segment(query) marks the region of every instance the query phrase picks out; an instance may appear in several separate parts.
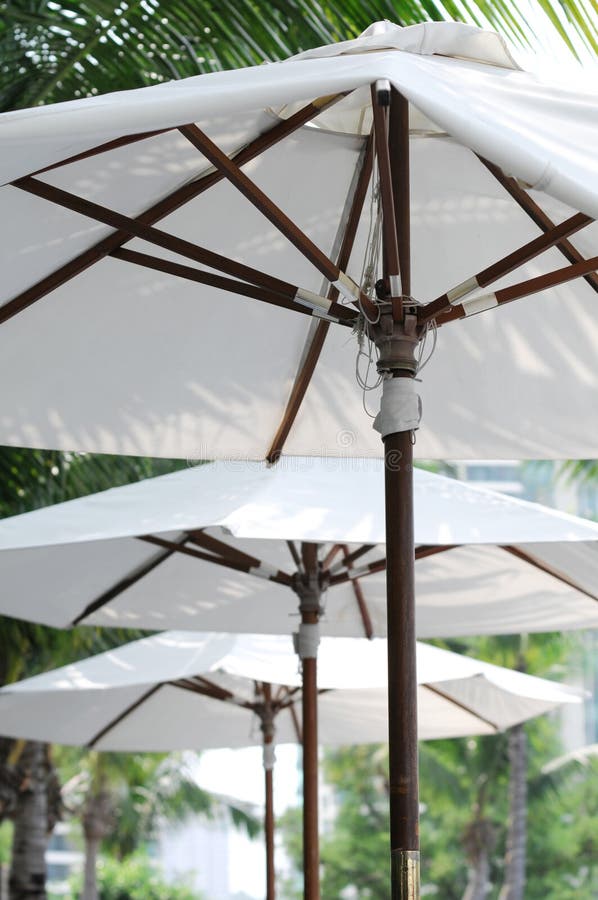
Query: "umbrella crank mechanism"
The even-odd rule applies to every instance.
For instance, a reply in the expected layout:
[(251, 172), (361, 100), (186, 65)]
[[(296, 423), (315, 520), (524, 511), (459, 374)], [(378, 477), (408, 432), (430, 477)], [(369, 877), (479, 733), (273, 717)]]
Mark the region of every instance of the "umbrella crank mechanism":
[[(421, 416), (421, 401), (416, 391), (415, 378), (418, 367), (418, 347), (424, 333), (417, 321), (417, 304), (409, 297), (384, 297), (384, 282), (377, 286), (380, 314), (378, 322), (369, 325), (369, 333), (378, 350), (378, 371), (383, 377), (383, 388), (379, 412), (373, 424), (384, 441), (387, 565), (387, 604), (389, 735), (389, 772), (391, 835), (391, 900), (420, 900), (419, 807), (417, 721), (413, 503), (413, 435)], [(398, 316), (397, 303), (402, 305)]]

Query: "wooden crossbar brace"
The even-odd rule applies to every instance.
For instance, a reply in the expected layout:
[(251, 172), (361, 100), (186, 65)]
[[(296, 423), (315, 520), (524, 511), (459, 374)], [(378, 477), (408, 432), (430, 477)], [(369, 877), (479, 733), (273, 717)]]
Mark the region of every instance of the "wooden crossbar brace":
[(598, 270), (598, 255), (578, 263), (569, 265), (564, 267), (519, 283), (473, 299), (463, 304), (456, 305), (448, 312), (442, 314), (437, 317), (438, 326), (456, 319), (461, 319), (511, 302), (568, 282), (589, 273)]
[(180, 126), (181, 133), (267, 218), (329, 282), (337, 287), (342, 294), (353, 302), (359, 301), (371, 314), (375, 314), (375, 307), (355, 283), (313, 243), (309, 237), (241, 170), (234, 160), (232, 160), (195, 124)]
[[(319, 360), (329, 328), (329, 322), (319, 322), (314, 332), (297, 375), (283, 416), (266, 456), (266, 460), (272, 464), (279, 459), (291, 429), (295, 421)], [(357, 169), (357, 177), (350, 202), (350, 207), (343, 238), (337, 261), (339, 268), (343, 270), (348, 266), (368, 188), (370, 183), (373, 164), (373, 134), (370, 135)], [(336, 301), (338, 297), (338, 289), (331, 285), (327, 296), (330, 301)]]
[[(359, 611), (366, 638), (370, 641), (374, 636), (374, 631), (369, 609), (363, 591), (362, 587), (358, 579), (351, 579), (352, 587)], [(345, 559), (348, 559), (350, 555), (347, 545), (342, 545), (342, 549), (345, 555)], [(346, 566), (351, 571), (352, 564), (350, 561)]]
[[(527, 214), (542, 232), (550, 231), (556, 225), (544, 211), (518, 183), (515, 179), (504, 174), (498, 166), (483, 157), (478, 157), (480, 161)], [(555, 246), (569, 262), (574, 263), (583, 261), (584, 257), (569, 240), (563, 238)], [(592, 288), (598, 292), (598, 275), (589, 272), (584, 278)]]
[(393, 300), (393, 318), (399, 321), (402, 317), (402, 305), (398, 299), (402, 292), (400, 278), (399, 254), (397, 232), (395, 217), (395, 207), (388, 136), (389, 130), (390, 84), (386, 81), (377, 81), (371, 88), (376, 157), (380, 184), (380, 197), (382, 209), (382, 219), (384, 274), (385, 289), (388, 297)]
[(450, 310), (456, 302), (478, 288), (487, 286), (499, 278), (509, 273), (548, 249), (557, 245), (563, 237), (572, 235), (593, 221), (590, 217), (580, 213), (576, 213), (559, 225), (549, 230), (448, 291), (432, 302), (420, 308), (418, 319), (423, 324)]
[(293, 299), (299, 292), (298, 288), (285, 294), (267, 288), (228, 278), (167, 260), (123, 248), (111, 252), (111, 257), (198, 283), (204, 284), (227, 292), (254, 299), (285, 309), (305, 315), (324, 319), (327, 324), (332, 323), (351, 326), (356, 318), (356, 313), (338, 304), (329, 302), (315, 294), (310, 297), (311, 302), (304, 300), (299, 304)]
[[(173, 555), (175, 548), (167, 548), (162, 552), (155, 555), (146, 562), (124, 577), (86, 606), (82, 613), (71, 622), (71, 627), (76, 626), (95, 612), (105, 606), (126, 590), (131, 587), (155, 569)], [(186, 536), (178, 541), (179, 546), (185, 543)]]
[(426, 683), (423, 688), (440, 697), (447, 702), (456, 707), (471, 715), (480, 721), (486, 723), (495, 733), (501, 730), (497, 724), (482, 715), (469, 706), (455, 699), (436, 686)]
[(255, 566), (244, 565), (232, 559), (225, 559), (212, 554), (202, 552), (185, 545), (178, 545), (166, 539), (153, 535), (138, 536), (139, 540), (168, 549), (172, 549), (176, 552), (234, 570), (246, 573), (291, 587), (292, 577), (287, 573), (265, 564), (257, 560)]
[(92, 738), (86, 745), (87, 749), (93, 749), (102, 738), (111, 731), (119, 724), (129, 716), (144, 703), (152, 697), (163, 685), (163, 683), (158, 683), (147, 690), (137, 699), (99, 731)]
[[(118, 229), (58, 268), (4, 304), (0, 309), (0, 324), (7, 321), (82, 272), (131, 239), (129, 232)], [(286, 120), (278, 122), (268, 131), (258, 137), (237, 152), (233, 157), (238, 165), (244, 165), (297, 130), (320, 113), (344, 97), (345, 92), (331, 96), (318, 99), (308, 104)], [(223, 179), (223, 175), (217, 171), (212, 171), (191, 182), (179, 187), (138, 216), (136, 221), (146, 225), (152, 225), (203, 193)]]

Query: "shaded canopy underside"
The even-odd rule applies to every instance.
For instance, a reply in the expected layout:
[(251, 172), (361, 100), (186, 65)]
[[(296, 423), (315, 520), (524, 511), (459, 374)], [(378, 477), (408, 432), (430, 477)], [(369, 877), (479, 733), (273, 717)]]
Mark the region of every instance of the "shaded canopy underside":
[[(592, 92), (543, 83), (528, 73), (462, 59), (385, 50), (326, 58), (303, 59), (0, 116), (3, 159), (0, 176), (5, 183), (124, 135), (174, 128), (194, 122), (229, 155), (276, 124), (272, 110), (388, 80), (412, 103), (411, 168), (412, 280), (415, 299), (427, 303), (542, 232), (476, 154), (483, 155), (533, 189), (528, 194), (556, 224), (576, 212), (598, 215), (598, 180), (593, 153), (598, 133), (598, 98)], [(8, 444), (193, 458), (264, 458), (271, 448), (315, 325), (303, 315), (106, 256), (0, 326), (0, 442)], [(415, 445), (418, 456), (430, 458), (575, 458), (598, 456), (596, 290), (579, 279), (512, 304), (439, 329), (438, 346), (420, 384), (425, 416)], [(244, 170), (327, 256), (336, 257), (365, 137), (304, 126), (245, 165)], [(209, 163), (176, 129), (40, 174), (38, 180), (132, 217), (209, 170)], [(229, 183), (221, 181), (158, 223), (167, 232), (325, 296), (329, 282)], [(361, 392), (355, 382), (356, 342), (347, 328), (330, 327), (316, 370), (283, 449), (289, 455), (380, 456), (381, 444), (362, 408)], [(2, 301), (4, 305), (110, 233), (110, 227), (9, 184), (2, 189)], [(557, 269), (567, 262), (555, 247), (493, 284), (491, 290)], [(371, 202), (367, 198), (347, 271), (356, 282), (361, 280)], [(593, 256), (598, 228), (592, 223), (569, 239), (579, 254)], [(348, 131), (357, 130), (350, 96), (333, 107), (335, 128), (346, 119)], [(173, 261), (175, 254), (135, 237), (126, 246)], [(367, 404), (376, 409), (375, 392)]]

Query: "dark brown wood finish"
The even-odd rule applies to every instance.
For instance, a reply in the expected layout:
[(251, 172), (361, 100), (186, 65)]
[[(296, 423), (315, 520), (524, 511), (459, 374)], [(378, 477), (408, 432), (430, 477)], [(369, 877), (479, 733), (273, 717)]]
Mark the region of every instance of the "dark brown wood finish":
[[(303, 851), (304, 873), (304, 900), (320, 900), (319, 867), (318, 764), (318, 713), (317, 657), (303, 659), (301, 664), (302, 670), (303, 784)], [(303, 542), (301, 552), (304, 572), (308, 578), (318, 572), (318, 545), (311, 542)], [(319, 620), (319, 612), (312, 609), (306, 609), (301, 602), (300, 607), (302, 624), (317, 624)]]
[(453, 706), (473, 716), (480, 721), (486, 723), (495, 733), (501, 730), (497, 724), (482, 715), (467, 705), (458, 701), (436, 686), (429, 684), (425, 684), (424, 689), (442, 698)]
[[(123, 248), (111, 252), (109, 256), (131, 263), (225, 291), (257, 300), (310, 317), (314, 315), (314, 311), (305, 305), (294, 302), (291, 298), (297, 291), (285, 294), (267, 288), (228, 278), (167, 260)], [(334, 303), (330, 308), (330, 317), (337, 317), (337, 323), (352, 326), (356, 317), (355, 312)]]
[[(557, 244), (562, 238), (575, 233), (593, 221), (589, 216), (577, 213), (564, 222), (534, 239), (485, 269), (473, 276), (478, 287), (484, 287), (501, 277), (513, 271), (520, 266)], [(440, 314), (451, 309), (451, 302), (447, 292), (418, 310), (418, 318), (421, 324), (426, 323)]]
[(169, 128), (123, 136), (109, 141), (90, 149), (64, 159), (58, 162), (48, 165), (33, 172), (29, 173), (29, 177), (38, 175), (105, 153), (131, 144), (136, 143), (167, 132), (175, 129)]
[(596, 595), (589, 590), (585, 588), (575, 580), (567, 576), (556, 568), (541, 560), (520, 547), (512, 545), (503, 545), (502, 549), (530, 565), (551, 576), (570, 587), (596, 601), (597, 599)]
[(393, 194), (395, 208), (394, 212), (397, 231), (398, 251), (402, 293), (408, 297), (411, 293), (410, 197), (409, 110), (409, 104), (406, 98), (391, 86), (391, 100), (389, 120), (389, 144)]
[(415, 613), (413, 504), (413, 448), (411, 431), (389, 434), (384, 440), (385, 454), (385, 471), (387, 570), (387, 620), (389, 688), (389, 774), (392, 877), (391, 897), (395, 900), (405, 900), (401, 886), (400, 871), (404, 854), (419, 851), (419, 811)]
[(187, 532), (189, 542), (195, 544), (203, 549), (220, 556), (226, 560), (230, 559), (244, 565), (253, 566), (260, 565), (261, 561), (257, 558), (228, 543), (208, 534), (202, 530)]
[[(319, 322), (315, 330), (303, 362), (295, 380), (291, 394), (282, 419), (266, 456), (268, 463), (275, 463), (279, 458), (292, 427), (295, 421), (319, 360), (329, 326), (328, 322)], [(344, 271), (348, 266), (372, 173), (373, 163), (373, 134), (370, 134), (361, 162), (361, 166), (338, 258), (338, 267)], [(338, 300), (338, 290), (331, 286), (327, 296), (332, 301)]]
[[(341, 274), (340, 270), (282, 210), (203, 132), (195, 124), (180, 127), (181, 133), (255, 206), (298, 250), (331, 283), (337, 282)], [(372, 314), (376, 311), (367, 297), (361, 293), (361, 302)]]
[(379, 92), (377, 83), (371, 86), (376, 158), (380, 184), (380, 194), (382, 210), (382, 223), (385, 276), (385, 285), (390, 297), (394, 299), (393, 280), (399, 278), (399, 256), (390, 155), (390, 151), (388, 139), (390, 96), (390, 84), (387, 92)]
[[(374, 637), (374, 632), (370, 614), (361, 585), (355, 577), (352, 581), (352, 587), (358, 607), (366, 638), (370, 640)], [(344, 559), (348, 559), (350, 555), (347, 545), (342, 545), (342, 549), (345, 555)], [(349, 571), (352, 567), (352, 563), (350, 562), (346, 564)]]
[[(98, 610), (105, 606), (130, 587), (135, 584), (169, 558), (170, 558), (175, 551), (174, 549), (168, 549), (163, 552), (155, 555), (144, 564), (129, 573), (110, 588), (86, 606), (82, 613), (75, 618), (71, 623), (71, 628), (79, 624)], [(186, 542), (186, 537), (183, 537), (178, 544), (181, 545)]]
[(187, 258), (253, 284), (287, 295), (294, 296), (297, 288), (287, 282), (235, 261), (221, 254), (215, 253), (155, 227), (145, 224), (139, 219), (132, 218), (34, 178), (27, 178), (14, 182), (14, 186), (41, 198), (114, 228), (128, 233), (129, 237), (136, 237)]
[[(494, 292), (495, 302), (490, 308), (501, 306), (581, 277), (589, 273), (598, 270), (598, 255), (578, 263), (569, 265), (562, 268), (499, 290)], [(446, 324), (447, 322), (467, 317), (467, 305), (454, 305), (450, 311), (437, 316), (438, 325)]]
[[(264, 825), (266, 856), (266, 900), (275, 900), (275, 874), (274, 855), (275, 851), (274, 840), (274, 803), (273, 780), (273, 769), (264, 766), (265, 786), (265, 800)], [(274, 714), (272, 703), (271, 686), (265, 682), (262, 687), (264, 706), (269, 708), (273, 720)], [(274, 742), (273, 727), (269, 730), (263, 729), (263, 737), (264, 749)]]
[(99, 731), (94, 736), (86, 745), (87, 749), (93, 749), (102, 738), (110, 732), (156, 693), (164, 684), (158, 683), (143, 693), (137, 700), (132, 703), (121, 713), (113, 719)]
[[(138, 536), (139, 540), (159, 546), (194, 558), (248, 574), (252, 574), (251, 567), (237, 562), (231, 559), (226, 559), (183, 545), (178, 545), (166, 539), (153, 535)], [(290, 586), (292, 580), (290, 575), (279, 570), (274, 572), (268, 579), (274, 582), (288, 586)]]
[(369, 575), (376, 574), (386, 569), (387, 563), (387, 558), (382, 558), (358, 568), (349, 569), (337, 575), (333, 575), (330, 579), (329, 583), (330, 587), (345, 583), (357, 577), (361, 578)]
[[(555, 224), (544, 211), (518, 183), (515, 179), (507, 175), (496, 165), (484, 158), (478, 157), (483, 164), (510, 195), (542, 231), (546, 232), (555, 228)], [(564, 238), (556, 244), (557, 248), (570, 263), (582, 262), (584, 257), (571, 242)], [(598, 292), (598, 275), (589, 272), (584, 279)]]
[[(127, 231), (117, 230), (55, 270), (0, 307), (0, 324), (7, 321), (73, 278), (131, 239)], [(243, 165), (263, 153), (341, 99), (346, 94), (340, 94), (327, 98), (323, 98), (308, 104), (288, 119), (278, 122), (268, 131), (261, 135), (239, 151), (234, 157), (238, 165)], [(210, 172), (170, 193), (137, 217), (137, 221), (151, 226), (222, 180), (222, 173)]]
[[(334, 572), (342, 568), (349, 568), (360, 558), (372, 550), (377, 545), (373, 544), (364, 544), (353, 551), (344, 555), (342, 559), (330, 566), (329, 571)], [(325, 570), (328, 567), (324, 566)]]

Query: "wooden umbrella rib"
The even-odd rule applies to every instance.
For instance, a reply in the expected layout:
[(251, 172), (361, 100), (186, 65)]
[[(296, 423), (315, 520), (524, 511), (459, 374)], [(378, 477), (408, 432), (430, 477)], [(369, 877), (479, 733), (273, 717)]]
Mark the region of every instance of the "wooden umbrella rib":
[(187, 532), (189, 541), (196, 544), (204, 549), (221, 556), (225, 559), (231, 559), (251, 566), (260, 565), (260, 560), (234, 546), (227, 543), (213, 536), (208, 534), (203, 530)]
[(86, 745), (87, 749), (93, 749), (99, 741), (127, 718), (152, 696), (156, 694), (159, 689), (163, 687), (163, 683), (158, 683), (143, 693), (137, 700), (132, 703), (123, 711), (98, 732), (94, 736)]
[(271, 305), (304, 315), (321, 317), (330, 323), (352, 326), (355, 318), (354, 312), (337, 304), (330, 304), (328, 314), (303, 304), (296, 303), (290, 296), (268, 288), (229, 278), (125, 248), (120, 248), (111, 252), (110, 257), (197, 283), (204, 284), (224, 291), (264, 302)]
[(455, 699), (439, 688), (428, 683), (422, 686), (432, 693), (437, 695), (452, 705), (458, 708), (482, 722), (486, 724), (496, 732), (501, 730), (499, 726), (494, 722), (483, 716), (479, 713), (469, 706)]
[[(127, 231), (117, 230), (53, 271), (0, 307), (0, 325), (17, 315), (106, 256), (111, 252), (130, 240), (131, 236)], [(281, 121), (242, 148), (234, 157), (239, 166), (245, 164), (282, 140), (346, 95), (339, 94), (328, 98), (323, 98), (308, 104), (288, 119)], [(140, 222), (151, 225), (170, 214), (221, 181), (224, 177), (216, 170), (178, 188), (151, 206), (136, 219)]]
[[(370, 641), (374, 636), (374, 631), (370, 614), (365, 598), (362, 587), (358, 579), (352, 579), (352, 587), (359, 611), (366, 638)], [(342, 545), (342, 549), (345, 555), (345, 559), (350, 558), (349, 550), (347, 545)], [(347, 566), (350, 571), (353, 563), (348, 563)]]
[(153, 535), (138, 536), (139, 540), (159, 546), (188, 556), (233, 570), (263, 578), (287, 586), (291, 585), (292, 579), (289, 574), (270, 566), (266, 567), (261, 563), (261, 572), (259, 566), (252, 567), (248, 565), (242, 564), (230, 559), (229, 560), (182, 545), (178, 545), (166, 539)]
[(443, 553), (459, 547), (461, 545), (420, 545), (415, 548), (415, 557), (416, 561), (425, 558)]
[(288, 707), (298, 743), (301, 745), (303, 744), (303, 738), (302, 731), (297, 713), (296, 706), (293, 701)]
[(336, 556), (342, 551), (343, 545), (337, 543), (332, 545), (328, 552), (325, 556), (322, 561), (322, 570), (324, 573), (328, 571)]
[(36, 176), (92, 157), (107, 152), (166, 133), (174, 128), (167, 128), (152, 131), (123, 136), (106, 142), (90, 149), (48, 165), (33, 172), (29, 173), (29, 176)]
[(509, 254), (426, 305), (420, 308), (418, 319), (423, 324), (427, 322), (446, 311), (450, 310), (454, 302), (479, 287), (484, 287), (534, 258), (546, 250), (555, 246), (565, 236), (572, 234), (594, 221), (590, 217), (583, 214), (577, 213), (558, 225)]
[(482, 295), (464, 303), (453, 306), (449, 312), (437, 316), (438, 325), (457, 319), (461, 319), (473, 314), (479, 313), (491, 308), (497, 307), (565, 283), (583, 276), (588, 273), (598, 270), (598, 256), (564, 267), (507, 287), (487, 295)]
[(181, 132), (189, 141), (195, 147), (270, 221), (327, 280), (337, 285), (346, 296), (353, 301), (359, 299), (364, 307), (373, 314), (375, 310), (372, 303), (359, 289), (311, 240), (238, 166), (236, 162), (228, 157), (198, 126), (193, 124), (180, 127)]
[(299, 553), (295, 544), (293, 540), (287, 540), (286, 542), (298, 572), (301, 572), (303, 568), (302, 562)]
[(409, 104), (406, 98), (391, 85), (391, 99), (389, 119), (389, 148), (394, 202), (395, 208), (394, 212), (397, 232), (399, 263), (402, 295), (411, 295), (410, 178), (409, 129)]
[(372, 550), (377, 545), (373, 544), (364, 544), (355, 550), (344, 555), (342, 559), (330, 566), (329, 571), (330, 573), (334, 573), (343, 568), (348, 568), (358, 559)]
[(240, 263), (181, 238), (101, 205), (34, 178), (26, 178), (15, 182), (15, 186), (34, 195), (109, 226), (128, 233), (130, 237), (136, 237), (215, 269), (223, 271), (230, 275), (271, 290), (293, 295), (298, 289), (287, 282)]
[(356, 578), (366, 577), (370, 575), (376, 574), (386, 569), (386, 558), (382, 558), (357, 569), (352, 569), (344, 573), (332, 577), (329, 583), (331, 587), (336, 585), (345, 583)]
[[(166, 549), (164, 552), (157, 554), (123, 578), (86, 606), (82, 613), (75, 618), (71, 623), (71, 628), (77, 625), (97, 611), (105, 606), (126, 590), (131, 587), (155, 569), (173, 555), (175, 549)], [(186, 536), (180, 540), (180, 546), (186, 542)]]
[[(483, 157), (478, 157), (480, 161), (534, 222), (541, 231), (547, 232), (554, 228), (555, 224), (539, 205), (532, 199), (526, 191), (522, 189), (515, 179), (504, 174), (498, 166)], [(570, 263), (582, 262), (584, 257), (571, 242), (564, 238), (556, 244), (557, 248)], [(593, 289), (598, 291), (598, 274), (588, 273), (583, 277)]]
[(590, 598), (594, 601), (598, 600), (596, 594), (585, 588), (573, 579), (565, 575), (557, 569), (549, 564), (538, 559), (529, 553), (514, 545), (502, 545), (502, 549), (506, 552), (516, 557), (530, 565), (551, 576), (566, 585)]
[[(266, 460), (272, 464), (279, 459), (287, 439), (295, 421), (319, 360), (329, 327), (328, 322), (319, 322), (314, 332), (304, 359), (296, 378), (286, 407), (282, 419), (266, 456)], [(345, 269), (349, 262), (372, 173), (373, 161), (373, 134), (370, 134), (359, 167), (357, 178), (338, 259), (339, 268)], [(338, 298), (338, 290), (332, 286), (328, 293), (328, 298), (333, 301)]]
[(238, 705), (245, 705), (245, 701), (241, 701), (230, 691), (218, 685), (201, 675), (195, 675), (172, 680), (167, 683), (171, 686), (177, 687), (212, 698), (213, 699), (225, 702), (232, 702)]
[[(382, 223), (385, 269), (385, 285), (392, 299), (396, 300), (401, 292), (399, 277), (399, 254), (395, 215), (395, 208), (388, 136), (388, 118), (390, 99), (390, 85), (384, 93), (386, 100), (384, 106), (377, 83), (371, 86), (371, 92), (377, 165), (380, 183), (380, 197), (382, 209)], [(399, 319), (401, 314), (401, 307), (394, 303)]]

